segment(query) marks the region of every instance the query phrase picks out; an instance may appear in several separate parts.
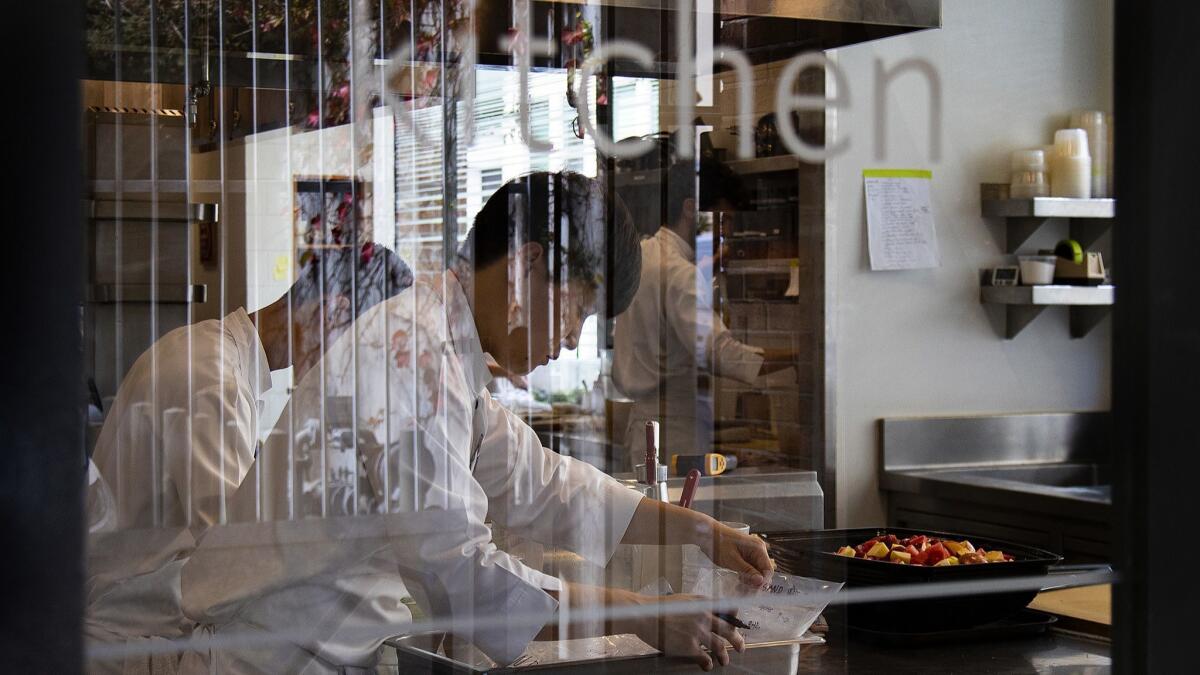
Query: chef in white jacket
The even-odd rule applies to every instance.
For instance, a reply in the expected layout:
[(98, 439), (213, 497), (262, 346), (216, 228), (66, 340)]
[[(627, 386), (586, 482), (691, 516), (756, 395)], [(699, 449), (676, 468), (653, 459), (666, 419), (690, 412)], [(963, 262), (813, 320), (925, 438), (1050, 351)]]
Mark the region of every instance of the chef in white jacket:
[(712, 286), (697, 267), (696, 248), (698, 212), (712, 212), (719, 221), (728, 223), (742, 198), (739, 178), (719, 163), (702, 161), (698, 170), (693, 162), (679, 162), (664, 172), (666, 191), (665, 221), (655, 234), (641, 243), (642, 264), (641, 285), (628, 310), (615, 321), (613, 383), (635, 402), (628, 421), (625, 437), (631, 468), (644, 461), (646, 443), (645, 422), (660, 422), (659, 460), (669, 464), (672, 455), (711, 453), (714, 423), (710, 393), (700, 385), (702, 374), (713, 374), (751, 385), (759, 376), (792, 366), (796, 359), (790, 350), (762, 349), (743, 344), (732, 335), (712, 306)]
[[(184, 561), (212, 525), (227, 522), (230, 500), (254, 460), (263, 395), (270, 387), (270, 371), (292, 365), (296, 376), (303, 377), (319, 360), (323, 349), (350, 325), (355, 314), (412, 284), (412, 272), (398, 256), (379, 245), (323, 251), (305, 261), (294, 284), (282, 298), (251, 316), (241, 307), (220, 320), (207, 320), (172, 330), (141, 355), (124, 377), (97, 440), (90, 467), (87, 504), (94, 533), (88, 543), (84, 632), (92, 643), (125, 644), (186, 637), (194, 624), (181, 610), (180, 571)], [(134, 650), (127, 657), (89, 662), (89, 670), (138, 672), (178, 661), (178, 657), (154, 656)]]
[[(413, 596), (423, 612), (503, 665), (513, 660), (533, 638), (579, 636), (586, 626), (569, 618), (580, 609), (649, 605), (659, 601), (631, 592), (572, 584), (530, 568), (495, 546), (488, 519), (523, 537), (577, 553), (603, 566), (618, 543), (697, 543), (716, 562), (760, 583), (772, 568), (764, 543), (693, 511), (646, 499), (590, 466), (544, 448), (528, 425), (490, 398), (487, 354), (508, 372), (526, 373), (576, 345), (583, 321), (611, 298), (610, 314), (624, 310), (636, 290), (640, 268), (636, 235), (622, 205), (606, 248), (604, 229), (606, 201), (598, 182), (573, 173), (538, 173), (513, 180), (495, 192), (477, 217), (456, 265), (366, 312), (300, 384), (235, 501), (245, 524), (223, 528), (203, 543), (184, 568), (183, 585), (186, 612), (216, 644), (204, 657), (219, 672), (365, 672), (375, 668), (384, 637), (406, 633), (413, 615), (402, 599)], [(357, 494), (348, 517), (329, 499), (321, 516), (302, 520), (288, 474), (295, 425), (329, 419), (329, 401), (354, 396)], [(727, 662), (725, 643), (744, 647), (735, 629), (706, 611), (658, 612), (600, 623), (599, 630), (637, 634), (670, 654), (687, 656), (706, 669)], [(326, 466), (336, 465), (341, 451), (325, 448)], [(238, 647), (220, 647), (236, 637)]]

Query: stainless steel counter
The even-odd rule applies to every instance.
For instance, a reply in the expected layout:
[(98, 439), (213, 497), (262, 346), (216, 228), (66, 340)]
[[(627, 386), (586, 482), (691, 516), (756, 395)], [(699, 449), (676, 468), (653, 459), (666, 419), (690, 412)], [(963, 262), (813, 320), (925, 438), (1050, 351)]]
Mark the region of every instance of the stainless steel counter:
[[(1030, 638), (913, 648), (885, 648), (831, 636), (826, 645), (795, 645), (749, 649), (743, 654), (732, 653), (730, 665), (713, 673), (764, 673), (785, 675), (791, 673), (902, 673), (965, 672), (985, 674), (1043, 673), (1048, 672), (1111, 673), (1110, 646), (1106, 643), (1053, 632)], [(701, 673), (699, 668), (687, 662), (657, 656), (615, 662), (583, 664), (555, 670), (581, 675), (616, 673)], [(457, 670), (443, 663), (431, 663), (427, 657), (414, 652), (397, 650), (397, 660), (400, 673), (471, 673), (465, 669)], [(498, 669), (487, 672), (498, 673), (525, 672), (519, 669)]]
[(886, 490), (928, 496), (969, 501), (982, 505), (1049, 513), (1099, 522), (1107, 522), (1111, 507), (1111, 485), (1106, 482), (1107, 467), (1098, 464), (1061, 463), (1061, 464), (985, 469), (958, 468), (946, 469), (885, 471), (881, 479), (881, 487)]

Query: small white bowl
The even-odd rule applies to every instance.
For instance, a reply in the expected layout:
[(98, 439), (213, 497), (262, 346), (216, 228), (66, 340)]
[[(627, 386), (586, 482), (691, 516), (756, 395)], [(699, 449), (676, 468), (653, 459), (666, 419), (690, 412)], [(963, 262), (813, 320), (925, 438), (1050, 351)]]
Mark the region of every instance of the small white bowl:
[(1053, 255), (1031, 255), (1019, 257), (1020, 276), (1022, 285), (1050, 285), (1053, 281), (1057, 257)]

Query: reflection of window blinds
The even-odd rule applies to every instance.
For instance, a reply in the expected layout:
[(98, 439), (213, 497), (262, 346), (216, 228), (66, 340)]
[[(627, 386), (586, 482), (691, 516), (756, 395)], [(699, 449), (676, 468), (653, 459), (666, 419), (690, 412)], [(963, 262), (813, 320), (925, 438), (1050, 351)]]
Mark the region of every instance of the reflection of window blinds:
[(480, 189), (483, 199), (485, 200), (502, 185), (502, 169), (498, 168), (492, 169), (485, 169), (481, 171), (481, 178)]
[[(555, 170), (563, 168), (586, 173), (593, 173), (595, 165), (593, 139), (577, 139), (570, 127), (577, 113), (565, 101), (566, 76), (561, 72), (535, 72), (530, 74), (530, 127), (535, 137), (550, 141), (554, 147), (548, 152), (530, 153), (520, 141), (516, 94), (518, 74), (514, 71), (479, 67), (477, 71), (473, 137), (470, 147), (465, 144), (466, 106), (458, 104), (459, 131), (456, 158), (458, 237), (464, 237), (476, 212), (503, 181), (532, 170)], [(444, 196), (442, 107), (435, 104), (414, 111), (398, 105), (395, 126), (395, 194), (397, 251), (424, 269), (440, 269), (442, 234), (442, 201)], [(616, 115), (616, 138), (651, 133), (658, 130), (658, 82), (634, 78), (614, 78), (613, 92)], [(473, 185), (468, 177), (468, 167), (479, 172), (479, 181)], [(410, 124), (419, 130), (419, 137), (410, 128)]]

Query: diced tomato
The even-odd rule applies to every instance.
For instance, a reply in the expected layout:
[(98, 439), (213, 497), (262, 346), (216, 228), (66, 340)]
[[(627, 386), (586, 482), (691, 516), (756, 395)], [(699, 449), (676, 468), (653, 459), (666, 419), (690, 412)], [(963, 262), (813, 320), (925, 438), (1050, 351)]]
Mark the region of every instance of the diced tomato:
[(929, 565), (935, 565), (942, 560), (951, 556), (942, 544), (938, 542), (929, 547), (926, 551), (923, 552), (924, 564)]
[[(953, 564), (975, 564), (1008, 561), (1014, 560), (1013, 556), (998, 550), (988, 551), (983, 548), (975, 549), (969, 541), (944, 540), (919, 534), (901, 539), (893, 534), (881, 534), (853, 547), (847, 546), (838, 550), (848, 557), (850, 548), (854, 553), (854, 557), (891, 562), (895, 564), (908, 564), (930, 566), (943, 566)], [(874, 557), (868, 558), (867, 554), (876, 546), (880, 548)]]

